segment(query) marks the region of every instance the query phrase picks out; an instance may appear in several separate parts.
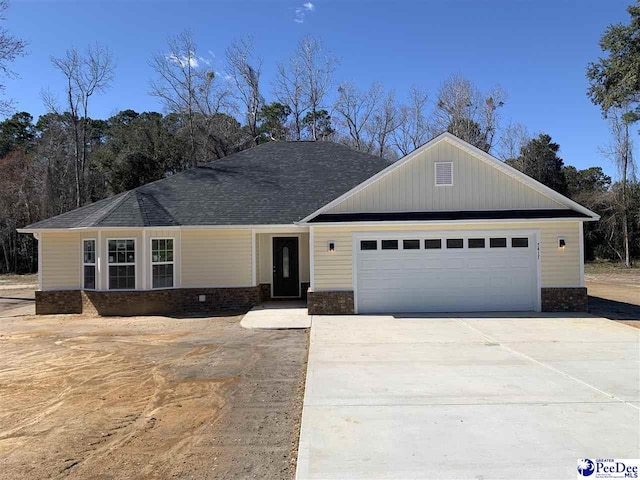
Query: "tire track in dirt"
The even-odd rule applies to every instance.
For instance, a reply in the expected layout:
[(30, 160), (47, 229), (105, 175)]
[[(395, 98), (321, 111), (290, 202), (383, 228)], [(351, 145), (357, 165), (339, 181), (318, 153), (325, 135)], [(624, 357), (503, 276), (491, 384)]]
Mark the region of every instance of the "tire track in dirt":
[(117, 479), (138, 478), (289, 478), (296, 467), (289, 454), (296, 437), (300, 412), (296, 402), (297, 389), (303, 376), (306, 351), (306, 332), (265, 332), (244, 330), (238, 325), (240, 318), (172, 319), (161, 317), (115, 318), (92, 318), (74, 315), (1, 320), (0, 325), (0, 479), (19, 480), (37, 478)]

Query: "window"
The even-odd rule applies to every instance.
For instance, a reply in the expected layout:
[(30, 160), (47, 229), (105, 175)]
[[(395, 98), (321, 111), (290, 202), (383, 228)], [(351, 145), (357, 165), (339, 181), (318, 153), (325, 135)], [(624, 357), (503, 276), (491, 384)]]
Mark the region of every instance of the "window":
[(169, 288), (174, 286), (173, 277), (174, 279), (174, 243), (173, 239), (151, 239), (152, 255), (151, 259), (152, 263), (152, 288)]
[(435, 162), (435, 186), (453, 186), (453, 180), (452, 176), (453, 172), (453, 167), (452, 162)]
[(459, 249), (463, 248), (463, 239), (447, 239), (446, 242), (447, 249)]
[(511, 241), (511, 246), (514, 248), (527, 248), (528, 246), (528, 238), (524, 237), (525, 238), (512, 238)]
[(420, 247), (420, 241), (418, 240), (403, 240), (403, 248), (404, 250), (408, 250), (419, 249)]
[(96, 242), (93, 238), (88, 240), (83, 240), (83, 289), (96, 289)]
[(283, 249), (282, 254), (282, 262), (283, 278), (288, 280), (289, 276), (289, 248), (285, 246)]
[(109, 289), (135, 289), (135, 240), (131, 239), (121, 240), (108, 240)]
[(377, 250), (377, 241), (375, 240), (363, 240), (360, 242), (360, 246), (361, 250)]
[(471, 238), (469, 239), (468, 240), (468, 247), (471, 248), (485, 248), (485, 239), (483, 238)]
[(490, 248), (506, 248), (507, 244), (507, 242), (506, 238), (491, 238), (490, 241)]
[(398, 248), (398, 240), (382, 240), (382, 250), (397, 250)]
[(425, 249), (441, 249), (442, 247), (442, 243), (441, 239), (426, 239), (425, 242)]

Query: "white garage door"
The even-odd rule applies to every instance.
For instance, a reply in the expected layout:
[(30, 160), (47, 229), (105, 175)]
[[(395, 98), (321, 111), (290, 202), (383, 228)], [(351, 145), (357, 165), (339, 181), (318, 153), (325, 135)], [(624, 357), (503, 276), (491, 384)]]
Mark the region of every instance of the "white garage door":
[(354, 238), (356, 259), (356, 305), (358, 313), (413, 312), (517, 311), (529, 311), (537, 309), (537, 248), (534, 235), (514, 233), (507, 234), (433, 234), (429, 236), (405, 234), (392, 236), (385, 234)]

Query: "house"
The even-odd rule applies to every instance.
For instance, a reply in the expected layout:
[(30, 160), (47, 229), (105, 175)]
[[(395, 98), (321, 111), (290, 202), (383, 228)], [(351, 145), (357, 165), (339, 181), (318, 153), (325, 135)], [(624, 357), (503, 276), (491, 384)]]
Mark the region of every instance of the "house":
[(270, 142), (23, 228), (39, 240), (39, 288), (36, 294), (36, 313), (97, 313), (107, 315), (166, 314), (248, 307), (270, 298), (306, 298), (310, 314), (337, 314), (394, 312), (497, 311), (585, 311), (588, 305), (583, 275), (583, 222), (599, 220), (596, 214), (449, 133), (444, 133), (393, 164), (330, 142)]

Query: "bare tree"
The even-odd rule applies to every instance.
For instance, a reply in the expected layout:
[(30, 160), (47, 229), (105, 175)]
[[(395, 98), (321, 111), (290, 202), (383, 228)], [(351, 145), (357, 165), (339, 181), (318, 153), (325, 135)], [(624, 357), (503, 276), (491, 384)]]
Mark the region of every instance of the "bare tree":
[(426, 110), (428, 103), (428, 97), (427, 92), (413, 85), (409, 92), (408, 102), (400, 107), (399, 116), (399, 127), (394, 132), (394, 144), (403, 156), (406, 155), (426, 142), (433, 133), (432, 129), (427, 118)]
[[(520, 123), (509, 123), (503, 130), (497, 145), (497, 151), (498, 157), (504, 161), (509, 160), (515, 160), (519, 158), (522, 148), (528, 143), (531, 138), (527, 129), (526, 126)], [(524, 166), (519, 170), (524, 171)]]
[[(211, 124), (222, 110), (231, 106), (230, 95), (228, 88), (218, 85), (214, 71), (206, 65), (201, 65), (201, 60), (198, 56), (196, 45), (189, 32), (184, 32), (168, 40), (168, 51), (156, 53), (153, 57), (150, 64), (158, 77), (150, 82), (150, 94), (160, 99), (168, 112), (178, 114), (186, 128), (189, 147), (189, 153), (188, 158), (191, 166), (197, 166), (198, 150), (201, 146), (207, 151), (207, 145), (201, 145), (199, 132), (200, 128), (211, 132)], [(205, 144), (208, 138), (205, 134)]]
[(625, 266), (629, 269), (632, 265), (630, 254), (629, 237), (629, 209), (628, 186), (629, 180), (635, 179), (635, 161), (633, 157), (633, 143), (630, 136), (629, 127), (629, 122), (625, 116), (625, 112), (629, 110), (627, 104), (619, 108), (611, 108), (607, 113), (611, 136), (611, 143), (606, 147), (601, 149), (601, 153), (613, 163), (617, 168), (620, 179), (620, 186), (618, 198), (618, 205), (621, 216), (621, 221), (623, 248), (623, 255), (619, 255)]
[(198, 81), (196, 68), (198, 64), (196, 53), (196, 46), (189, 32), (184, 32), (168, 40), (169, 51), (155, 54), (151, 60), (150, 65), (158, 75), (158, 79), (152, 80), (150, 84), (150, 95), (160, 98), (169, 112), (177, 113), (181, 115), (187, 125), (190, 149), (189, 159), (193, 167), (197, 164), (196, 153), (196, 131), (195, 124), (196, 102), (196, 86)]
[(481, 149), (488, 152), (492, 149), (499, 121), (498, 109), (503, 106), (507, 96), (499, 87), (495, 87), (492, 91), (485, 94), (481, 92), (468, 80), (460, 76), (452, 76), (443, 83), (438, 93), (434, 114), (435, 125), (438, 131), (448, 131)]
[(371, 133), (373, 128), (371, 124), (374, 119), (374, 114), (378, 108), (383, 92), (382, 84), (374, 83), (368, 91), (359, 91), (353, 83), (345, 82), (338, 87), (338, 97), (334, 106), (334, 110), (340, 115), (339, 123), (346, 129), (348, 137), (348, 144), (357, 151), (370, 152), (373, 147), (373, 138), (366, 133)]
[(40, 117), (38, 124), (40, 130), (35, 148), (36, 153), (40, 160), (46, 168), (41, 194), (41, 201), (45, 218), (63, 213), (74, 208), (77, 204), (76, 200), (75, 161), (69, 161), (69, 153), (74, 151), (72, 146), (74, 142), (73, 125), (70, 114), (48, 113)]
[(226, 49), (228, 73), (235, 87), (235, 96), (241, 103), (245, 110), (244, 115), (250, 133), (253, 139), (253, 144), (257, 143), (259, 135), (257, 123), (260, 110), (264, 104), (264, 99), (260, 93), (259, 85), (261, 74), (262, 60), (258, 59), (252, 64), (251, 59), (253, 48), (253, 39), (250, 37), (234, 43)]
[[(9, 64), (25, 54), (26, 46), (25, 42), (13, 36), (4, 28), (0, 28), (0, 74), (8, 78), (15, 78), (16, 74), (9, 68)], [(13, 105), (11, 100), (4, 99), (0, 101), (0, 113), (5, 114), (9, 113)], [(9, 0), (0, 0), (0, 21), (6, 20), (5, 12), (9, 7)], [(0, 83), (0, 91), (5, 91), (5, 86)]]
[(291, 138), (294, 140), (301, 140), (303, 128), (303, 120), (306, 108), (303, 101), (303, 71), (301, 61), (296, 55), (292, 55), (287, 65), (278, 63), (275, 78), (273, 83), (274, 95), (280, 103), (290, 108), (292, 120), (292, 124), (290, 129), (292, 133)]
[(338, 62), (336, 58), (326, 51), (320, 41), (309, 35), (301, 40), (294, 55), (301, 68), (302, 104), (310, 114), (310, 123), (309, 128), (312, 140), (318, 140), (318, 126), (319, 112), (322, 108), (328, 90), (332, 81), (332, 76)]
[(488, 152), (492, 150), (495, 144), (496, 135), (499, 129), (499, 124), (500, 118), (498, 109), (504, 106), (507, 99), (507, 94), (501, 87), (497, 86), (490, 91), (483, 95), (481, 113), (482, 113), (481, 124), (486, 145), (486, 151)]
[(373, 115), (373, 118), (368, 127), (369, 133), (375, 144), (376, 150), (376, 154), (381, 157), (392, 159), (397, 158), (396, 151), (391, 148), (391, 143), (392, 137), (399, 127), (402, 120), (402, 117), (396, 103), (394, 92), (389, 92), (380, 102)]
[[(86, 201), (85, 179), (88, 163), (88, 148), (91, 126), (91, 120), (89, 114), (90, 101), (93, 95), (104, 91), (110, 86), (113, 76), (115, 67), (111, 53), (107, 48), (95, 44), (82, 53), (74, 48), (67, 50), (62, 58), (51, 57), (51, 61), (55, 68), (63, 74), (66, 83), (65, 92), (65, 109), (69, 113), (72, 125), (75, 168), (76, 200), (76, 206), (80, 206)], [(51, 110), (56, 113), (56, 103), (52, 96), (48, 95), (45, 100)]]

